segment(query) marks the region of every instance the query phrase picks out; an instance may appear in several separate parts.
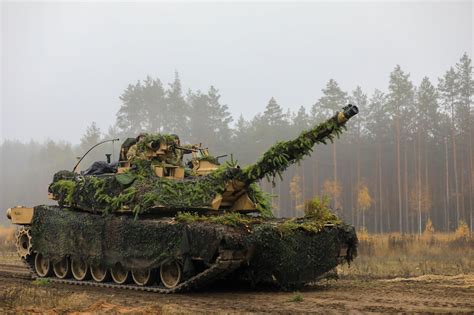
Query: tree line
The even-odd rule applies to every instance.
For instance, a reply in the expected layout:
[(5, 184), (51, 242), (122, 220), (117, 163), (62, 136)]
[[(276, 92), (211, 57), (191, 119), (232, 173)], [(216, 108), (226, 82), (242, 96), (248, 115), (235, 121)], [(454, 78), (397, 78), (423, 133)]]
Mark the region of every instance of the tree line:
[[(351, 91), (344, 91), (334, 79), (330, 79), (322, 90), (321, 96), (308, 106), (301, 106), (297, 111), (285, 110), (273, 96), (260, 113), (247, 120), (242, 115), (236, 119), (230, 115), (228, 106), (222, 103), (219, 90), (212, 86), (206, 91), (184, 91), (177, 73), (172, 83), (165, 85), (160, 79), (149, 76), (128, 86), (120, 96), (120, 107), (116, 115), (116, 123), (106, 131), (101, 131), (93, 121), (77, 146), (66, 142), (25, 143), (7, 140), (0, 146), (1, 160), (1, 207), (5, 209), (19, 203), (32, 205), (46, 202), (46, 188), (54, 172), (60, 169), (71, 169), (77, 157), (102, 139), (134, 137), (141, 132), (162, 132), (179, 134), (183, 143), (201, 143), (217, 155), (230, 154), (242, 165), (252, 163), (276, 141), (291, 139), (307, 128), (325, 120), (348, 103), (357, 104), (361, 113), (347, 124), (348, 131), (333, 144), (315, 147), (313, 154), (298, 165), (292, 167), (273, 184), (264, 180), (259, 184), (271, 195), (275, 216), (302, 216), (305, 201), (316, 196), (328, 196), (332, 207), (339, 216), (360, 228), (366, 228), (372, 232), (388, 232), (417, 233), (422, 231), (427, 221), (431, 220), (436, 230), (447, 231), (455, 229), (461, 221), (467, 222), (472, 230), (474, 198), (473, 129), (472, 95), (474, 90), (471, 58), (466, 53), (435, 82), (426, 77), (416, 84), (398, 64), (388, 76), (388, 85), (385, 91), (375, 90), (370, 96), (358, 86)], [(95, 160), (103, 160), (104, 153), (113, 151), (117, 158), (120, 143), (102, 146), (92, 152), (81, 164), (83, 169)]]

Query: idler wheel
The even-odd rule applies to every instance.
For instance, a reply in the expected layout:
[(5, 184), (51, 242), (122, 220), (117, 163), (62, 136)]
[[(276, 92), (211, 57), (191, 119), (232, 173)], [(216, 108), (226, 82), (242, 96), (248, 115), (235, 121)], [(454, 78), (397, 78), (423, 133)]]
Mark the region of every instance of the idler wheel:
[(72, 274), (75, 279), (80, 281), (85, 280), (87, 280), (90, 276), (89, 267), (87, 263), (81, 258), (72, 258), (71, 261), (71, 266)]
[(147, 269), (143, 269), (141, 270), (132, 270), (132, 276), (133, 280), (137, 285), (142, 286), (147, 286), (152, 285), (156, 277), (156, 273), (155, 270)]
[(94, 281), (99, 282), (105, 282), (109, 280), (109, 273), (107, 269), (102, 265), (98, 265), (100, 266), (91, 266), (90, 269), (91, 275)]
[(69, 258), (65, 257), (63, 259), (53, 264), (53, 269), (55, 276), (61, 279), (69, 278), (71, 275), (71, 270), (69, 262)]
[(166, 288), (170, 288), (170, 289), (175, 287), (181, 282), (183, 271), (182, 273), (182, 268), (178, 261), (174, 260), (169, 262), (163, 263), (160, 267), (160, 277), (161, 281)]
[(45, 257), (41, 253), (37, 253), (35, 257), (35, 270), (37, 274), (41, 277), (46, 277), (51, 276), (52, 272), (51, 264), (49, 259)]
[(111, 272), (111, 276), (114, 282), (118, 284), (125, 284), (130, 282), (131, 278), (130, 272), (128, 270), (124, 269), (120, 263), (118, 263), (110, 270)]
[(17, 251), (20, 257), (26, 259), (32, 252), (32, 240), (30, 232), (30, 230), (23, 227), (22, 228), (18, 230), (16, 237), (16, 245)]

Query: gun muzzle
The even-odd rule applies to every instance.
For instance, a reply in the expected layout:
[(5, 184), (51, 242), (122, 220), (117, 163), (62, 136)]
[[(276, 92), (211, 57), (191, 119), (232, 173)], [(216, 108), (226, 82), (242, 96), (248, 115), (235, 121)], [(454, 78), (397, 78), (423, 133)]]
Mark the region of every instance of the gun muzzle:
[(350, 104), (347, 105), (347, 106), (343, 108), (345, 118), (348, 120), (349, 119), (357, 114), (358, 114), (359, 111), (357, 106)]
[(359, 112), (358, 107), (351, 104), (346, 105), (348, 106), (343, 107), (342, 111), (337, 113), (337, 121), (339, 124), (343, 124), (348, 121), (348, 120)]

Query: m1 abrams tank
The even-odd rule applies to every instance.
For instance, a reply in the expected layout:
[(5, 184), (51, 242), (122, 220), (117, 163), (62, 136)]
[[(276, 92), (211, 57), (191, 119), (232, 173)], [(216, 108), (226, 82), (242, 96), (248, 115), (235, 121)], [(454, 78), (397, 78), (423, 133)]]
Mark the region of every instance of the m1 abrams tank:
[[(64, 171), (56, 173), (49, 188), (49, 197), (58, 202), (57, 206), (16, 207), (8, 209), (7, 216), (15, 224), (20, 225), (17, 236), (17, 252), (35, 276), (57, 282), (122, 288), (167, 293), (179, 292), (208, 285), (217, 279), (245, 280), (254, 283), (273, 283), (285, 288), (298, 287), (311, 282), (345, 261), (350, 262), (356, 255), (357, 238), (353, 229), (325, 210), (309, 205), (304, 218), (282, 219), (271, 218), (270, 204), (256, 183), (265, 177), (273, 178), (309, 154), (315, 144), (331, 141), (341, 133), (347, 120), (359, 112), (356, 106), (348, 105), (325, 122), (303, 132), (293, 140), (276, 143), (254, 164), (241, 168), (232, 161), (221, 164), (200, 145), (182, 146), (175, 135), (143, 134), (136, 138), (127, 139), (121, 147), (120, 160), (117, 165), (100, 161), (84, 172)], [(191, 152), (192, 158), (185, 168), (182, 164), (182, 155)]]

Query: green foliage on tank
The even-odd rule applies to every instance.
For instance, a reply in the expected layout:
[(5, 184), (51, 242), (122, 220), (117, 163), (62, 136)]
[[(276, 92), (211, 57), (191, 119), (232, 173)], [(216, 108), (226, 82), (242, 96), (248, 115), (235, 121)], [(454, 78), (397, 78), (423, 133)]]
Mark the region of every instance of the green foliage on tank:
[(256, 185), (257, 181), (265, 177), (269, 179), (279, 176), (291, 165), (298, 162), (311, 153), (315, 144), (331, 142), (345, 130), (345, 122), (358, 112), (357, 107), (349, 105), (328, 120), (304, 132), (292, 140), (277, 143), (268, 149), (256, 163), (241, 168), (232, 161), (217, 166), (217, 160), (211, 156), (197, 157), (195, 161), (206, 161), (212, 163), (217, 167), (204, 175), (192, 174), (182, 179), (160, 177), (154, 171), (157, 166), (163, 167), (164, 159), (145, 159), (146, 150), (161, 150), (165, 144), (169, 151), (185, 149), (179, 147), (178, 136), (161, 134), (141, 135), (142, 139), (136, 145), (137, 153), (130, 162), (132, 167), (123, 173), (85, 176), (65, 171), (57, 172), (49, 189), (60, 205), (96, 212), (105, 212), (128, 211), (138, 215), (154, 209), (161, 209), (172, 212), (206, 210), (241, 210), (233, 208), (232, 204), (216, 208), (214, 204), (229, 190), (229, 183), (242, 183), (234, 194), (245, 193), (253, 204), (255, 212), (265, 217), (271, 216), (271, 206), (267, 195)]
[[(224, 164), (217, 170), (207, 176), (178, 181), (173, 179), (159, 178), (153, 175), (151, 171), (151, 165), (149, 161), (141, 160), (137, 170), (121, 174), (115, 174), (99, 176), (82, 176), (71, 173), (69, 178), (56, 181), (51, 184), (49, 190), (59, 198), (59, 205), (66, 206), (97, 212), (111, 212), (129, 209), (136, 215), (145, 212), (149, 209), (159, 207), (178, 210), (193, 210), (208, 207), (217, 194), (223, 194), (227, 182), (241, 176), (241, 170)], [(263, 216), (267, 217), (271, 215), (270, 203), (267, 196), (256, 183), (250, 183), (247, 188), (248, 197), (257, 205), (257, 209)]]

